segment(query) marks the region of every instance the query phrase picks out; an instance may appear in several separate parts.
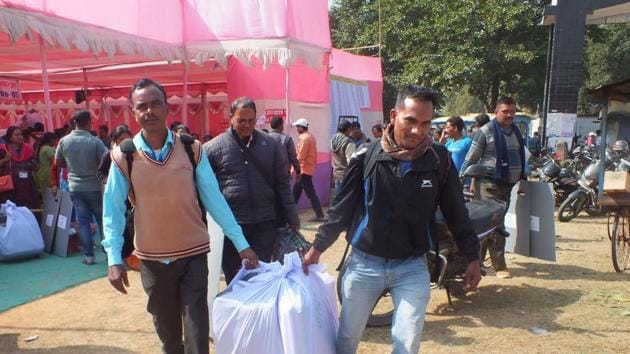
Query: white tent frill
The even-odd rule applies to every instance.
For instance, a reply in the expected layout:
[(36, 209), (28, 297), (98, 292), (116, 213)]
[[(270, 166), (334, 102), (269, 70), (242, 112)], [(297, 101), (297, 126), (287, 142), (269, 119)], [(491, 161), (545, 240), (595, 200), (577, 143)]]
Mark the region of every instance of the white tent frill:
[(84, 52), (91, 52), (95, 55), (105, 52), (111, 61), (117, 51), (130, 55), (141, 55), (148, 58), (159, 58), (169, 61), (177, 59), (184, 59), (184, 51), (182, 46), (143, 38), (120, 32), (70, 20), (52, 17), (43, 14), (15, 9), (0, 6), (0, 31), (7, 33), (11, 41), (15, 43), (24, 36), (30, 39), (34, 39), (34, 34), (38, 34), (52, 47), (59, 46), (67, 50), (75, 48)]
[(200, 65), (204, 62), (210, 59), (215, 59), (222, 67), (227, 67), (227, 61), (229, 56), (234, 56), (240, 61), (250, 66), (254, 65), (252, 59), (257, 58), (262, 64), (265, 70), (269, 65), (276, 62), (283, 67), (289, 67), (298, 59), (302, 59), (306, 65), (317, 70), (323, 67), (325, 55), (331, 50), (323, 48), (300, 41), (292, 39), (278, 39), (251, 39), (229, 40), (206, 42), (187, 43), (186, 48), (189, 58), (194, 58), (195, 62)]

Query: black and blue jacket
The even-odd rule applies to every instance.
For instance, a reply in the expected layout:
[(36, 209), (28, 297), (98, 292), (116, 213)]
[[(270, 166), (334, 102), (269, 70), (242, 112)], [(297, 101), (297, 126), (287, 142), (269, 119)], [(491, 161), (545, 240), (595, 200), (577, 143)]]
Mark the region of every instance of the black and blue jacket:
[(346, 230), (346, 239), (356, 248), (368, 254), (391, 259), (400, 259), (424, 254), (435, 245), (435, 238), (431, 238), (430, 227), (436, 210), (439, 205), (443, 214), (459, 248), (470, 262), (479, 258), (479, 243), (469, 218), (463, 197), (461, 183), (447, 151), (443, 146), (433, 145), (434, 154), (431, 150), (414, 161), (400, 161), (392, 159), (382, 148), (379, 140), (371, 143), (368, 148), (358, 152), (351, 161), (343, 181), (342, 188), (336, 196), (323, 224), (319, 228), (313, 245), (317, 251), (322, 252), (332, 245), (342, 231)]

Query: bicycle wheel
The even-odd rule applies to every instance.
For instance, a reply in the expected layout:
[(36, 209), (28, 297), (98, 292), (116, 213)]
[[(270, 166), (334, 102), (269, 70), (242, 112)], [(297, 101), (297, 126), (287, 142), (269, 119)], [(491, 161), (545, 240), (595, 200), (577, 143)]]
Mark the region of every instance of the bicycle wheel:
[(615, 216), (615, 220), (612, 232), (611, 249), (613, 266), (616, 272), (623, 272), (627, 267), (628, 260), (630, 257), (630, 239), (628, 227), (628, 217), (620, 211)]

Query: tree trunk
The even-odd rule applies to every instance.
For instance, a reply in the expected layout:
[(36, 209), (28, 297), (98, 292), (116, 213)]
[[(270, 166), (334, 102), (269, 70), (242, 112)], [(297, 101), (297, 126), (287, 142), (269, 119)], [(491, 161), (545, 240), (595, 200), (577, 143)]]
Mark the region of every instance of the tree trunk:
[(496, 108), (496, 104), (498, 100), (500, 80), (499, 80), (498, 76), (493, 76), (491, 86), (491, 94), (489, 112), (494, 112)]

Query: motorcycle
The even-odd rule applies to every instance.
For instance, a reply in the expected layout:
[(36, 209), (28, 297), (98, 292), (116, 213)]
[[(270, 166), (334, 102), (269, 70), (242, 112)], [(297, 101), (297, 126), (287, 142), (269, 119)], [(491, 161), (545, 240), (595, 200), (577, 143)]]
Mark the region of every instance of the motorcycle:
[(551, 183), (553, 187), (555, 205), (558, 206), (572, 193), (578, 189), (578, 176), (569, 169), (567, 168), (561, 168), (554, 160), (550, 160), (539, 170), (538, 175), (540, 181), (547, 183)]
[[(468, 261), (459, 250), (440, 210), (437, 209), (431, 229), (431, 235), (438, 235), (438, 252), (431, 250), (427, 252), (427, 263), (431, 278), (431, 289), (445, 289), (449, 303), (449, 305), (453, 305), (451, 295), (461, 297), (465, 294), (464, 289), (465, 273)], [(491, 199), (480, 200), (467, 198), (466, 206), (468, 210), (470, 219), (480, 241), (484, 239), (497, 230), (502, 223), (506, 205), (499, 201)], [(392, 325), (393, 305), (391, 299), (390, 291), (386, 289), (377, 300), (373, 307), (372, 312), (368, 320), (367, 326), (376, 327)], [(466, 169), (463, 179), (474, 177), (477, 181), (481, 177), (487, 175), (487, 171), (482, 165), (471, 165)], [(347, 268), (346, 252), (344, 254), (337, 279), (337, 288), (338, 298), (342, 303), (342, 280)]]
[(597, 204), (598, 193), (599, 163), (598, 159), (594, 161), (584, 169), (578, 181), (579, 188), (570, 194), (561, 205), (558, 211), (558, 220), (562, 222), (568, 222), (577, 216), (583, 210), (587, 212), (590, 216), (600, 216), (605, 213), (604, 209)]

